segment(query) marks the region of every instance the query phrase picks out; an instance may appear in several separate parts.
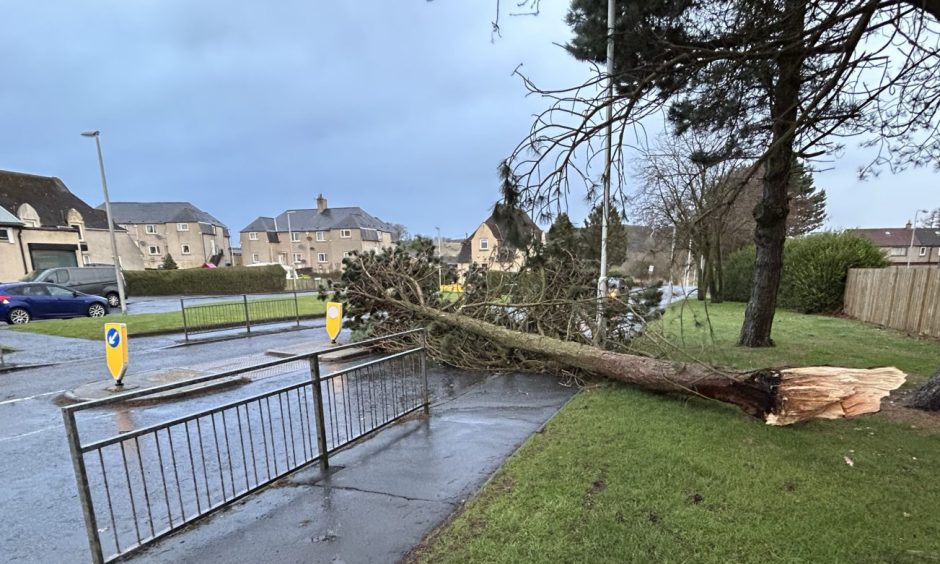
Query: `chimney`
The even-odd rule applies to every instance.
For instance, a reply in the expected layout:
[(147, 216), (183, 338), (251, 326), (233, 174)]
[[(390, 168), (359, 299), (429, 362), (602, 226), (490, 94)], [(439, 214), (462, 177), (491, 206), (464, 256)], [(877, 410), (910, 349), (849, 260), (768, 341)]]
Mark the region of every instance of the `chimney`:
[(912, 228), (912, 224), (911, 221), (908, 221), (905, 226), (905, 229), (909, 229), (908, 230)]
[(317, 196), (317, 206), (318, 212), (322, 214), (327, 208), (327, 200), (323, 197), (322, 193)]

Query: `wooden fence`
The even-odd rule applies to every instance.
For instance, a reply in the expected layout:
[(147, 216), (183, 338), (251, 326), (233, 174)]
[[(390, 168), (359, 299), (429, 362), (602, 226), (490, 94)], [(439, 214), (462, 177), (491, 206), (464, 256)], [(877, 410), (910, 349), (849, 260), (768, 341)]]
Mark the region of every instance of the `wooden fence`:
[(879, 269), (851, 269), (848, 275), (844, 299), (844, 312), (853, 318), (913, 334), (940, 338), (940, 269), (923, 267), (906, 268), (902, 267)]

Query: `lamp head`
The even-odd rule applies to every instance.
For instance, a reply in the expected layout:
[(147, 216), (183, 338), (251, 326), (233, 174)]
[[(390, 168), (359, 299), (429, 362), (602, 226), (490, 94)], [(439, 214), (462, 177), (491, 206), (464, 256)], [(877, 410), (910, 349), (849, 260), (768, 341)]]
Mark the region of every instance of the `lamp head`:
[(100, 131), (96, 130), (94, 131), (90, 131), (82, 132), (81, 135), (85, 137), (98, 137), (100, 133)]

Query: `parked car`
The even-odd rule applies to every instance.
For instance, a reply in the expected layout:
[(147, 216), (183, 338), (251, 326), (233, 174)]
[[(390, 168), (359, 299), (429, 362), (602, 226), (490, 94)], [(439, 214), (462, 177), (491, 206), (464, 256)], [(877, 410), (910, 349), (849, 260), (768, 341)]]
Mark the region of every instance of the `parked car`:
[(13, 283), (0, 285), (0, 318), (11, 324), (25, 324), (34, 319), (45, 319), (79, 317), (83, 316), (100, 317), (107, 315), (109, 308), (108, 302), (105, 298), (86, 294), (64, 286), (46, 283)]
[(110, 307), (119, 307), (120, 303), (114, 266), (87, 266), (85, 267), (58, 267), (34, 271), (20, 280), (24, 282), (46, 282), (68, 287), (83, 293), (100, 296), (106, 299)]

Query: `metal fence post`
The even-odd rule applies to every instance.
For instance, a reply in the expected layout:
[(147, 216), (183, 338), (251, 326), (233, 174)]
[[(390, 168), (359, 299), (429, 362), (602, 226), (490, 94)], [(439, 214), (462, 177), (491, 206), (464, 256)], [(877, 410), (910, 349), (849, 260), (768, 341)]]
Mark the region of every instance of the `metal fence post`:
[(297, 327), (301, 326), (300, 325), (299, 305), (297, 292), (295, 288), (294, 293), (293, 291), (295, 311), (296, 323)]
[(427, 369), (428, 341), (428, 331), (426, 327), (422, 333), (422, 349), (420, 359), (420, 367), (422, 375), (423, 385), (423, 410), (425, 415), (430, 415), (429, 404), (429, 391)]
[(321, 470), (325, 471), (329, 469), (328, 451), (325, 424), (323, 396), (321, 386), (321, 379), (319, 363), (319, 356), (315, 354), (309, 358), (311, 377), (316, 406), (316, 427), (318, 448), (320, 453), (319, 460)]
[(65, 408), (62, 413), (76, 480), (78, 488), (78, 494), (82, 509), (92, 560), (96, 564), (104, 563), (104, 559), (92, 501), (84, 459), (77, 430), (74, 412)]
[(180, 300), (182, 319), (183, 324), (185, 341), (189, 342), (189, 334), (186, 316), (186, 311), (184, 303), (184, 298), (181, 297)]
[(244, 309), (246, 328), (247, 331), (250, 335), (251, 329), (251, 325), (249, 311), (248, 303), (247, 294), (243, 294), (243, 299)]

